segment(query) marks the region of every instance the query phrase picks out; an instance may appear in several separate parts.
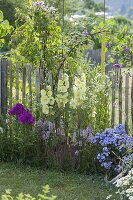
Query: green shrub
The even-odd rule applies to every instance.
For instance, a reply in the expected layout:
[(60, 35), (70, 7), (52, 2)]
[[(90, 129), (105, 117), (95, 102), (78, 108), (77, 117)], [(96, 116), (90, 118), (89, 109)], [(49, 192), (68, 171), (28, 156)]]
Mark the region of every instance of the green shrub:
[(1, 200), (55, 200), (56, 198), (57, 197), (50, 194), (50, 189), (48, 185), (47, 184), (44, 188), (43, 186), (42, 194), (38, 194), (37, 198), (33, 197), (29, 194), (25, 194), (21, 193), (17, 195), (19, 196), (14, 197), (12, 196), (11, 191), (12, 190), (6, 190), (6, 193), (1, 196)]

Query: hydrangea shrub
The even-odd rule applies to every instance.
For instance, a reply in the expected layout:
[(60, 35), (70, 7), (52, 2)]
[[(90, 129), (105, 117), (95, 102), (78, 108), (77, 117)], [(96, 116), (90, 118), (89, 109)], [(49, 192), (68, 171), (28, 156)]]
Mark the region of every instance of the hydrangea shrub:
[(123, 163), (124, 161), (124, 164), (128, 162), (130, 157), (132, 157), (133, 155), (130, 151), (132, 151), (133, 143), (133, 137), (132, 137), (128, 135), (127, 134), (123, 125), (119, 124), (113, 129), (107, 129), (101, 133), (95, 133), (97, 134), (89, 139), (89, 140), (92, 144), (97, 145), (100, 147), (100, 151), (97, 155), (97, 158), (101, 166), (102, 167), (106, 170), (108, 171), (111, 170), (115, 170), (118, 172), (120, 172), (122, 170), (122, 166), (120, 165), (121, 161)]

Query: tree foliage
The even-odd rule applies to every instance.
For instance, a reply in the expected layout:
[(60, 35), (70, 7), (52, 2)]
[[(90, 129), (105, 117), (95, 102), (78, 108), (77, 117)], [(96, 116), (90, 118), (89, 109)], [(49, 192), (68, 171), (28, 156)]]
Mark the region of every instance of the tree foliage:
[(5, 38), (12, 32), (13, 28), (11, 25), (10, 27), (10, 25), (8, 21), (9, 20), (4, 20), (3, 12), (1, 10), (0, 13), (0, 47), (2, 47), (5, 41)]

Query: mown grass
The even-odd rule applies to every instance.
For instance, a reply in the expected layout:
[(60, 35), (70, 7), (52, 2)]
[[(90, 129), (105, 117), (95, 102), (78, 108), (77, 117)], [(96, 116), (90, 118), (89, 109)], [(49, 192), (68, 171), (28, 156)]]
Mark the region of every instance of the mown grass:
[(28, 193), (35, 196), (41, 191), (42, 186), (46, 185), (48, 183), (51, 188), (51, 192), (59, 198), (56, 199), (61, 200), (104, 200), (111, 193), (115, 193), (113, 188), (108, 185), (106, 185), (102, 178), (98, 176), (94, 176), (82, 175), (71, 173), (63, 173), (54, 171), (44, 170), (35, 169), (28, 167), (23, 166), (19, 166), (19, 167), (12, 164), (2, 163), (0, 163), (0, 197), (2, 193), (3, 194), (6, 189), (12, 189), (12, 194), (15, 195), (21, 192)]

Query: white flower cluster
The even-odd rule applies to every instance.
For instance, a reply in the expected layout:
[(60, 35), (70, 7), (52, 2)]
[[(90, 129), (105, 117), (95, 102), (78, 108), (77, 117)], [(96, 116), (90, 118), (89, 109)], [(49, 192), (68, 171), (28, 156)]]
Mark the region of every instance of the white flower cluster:
[(117, 187), (119, 188), (117, 192), (121, 197), (121, 199), (125, 199), (125, 197), (129, 200), (133, 200), (133, 168), (132, 168), (127, 175), (119, 179), (115, 182), (116, 187)]
[(64, 107), (65, 107), (65, 106), (69, 100), (68, 98), (69, 94), (68, 95), (69, 83), (69, 77), (65, 72), (62, 77), (58, 82), (58, 87), (57, 91), (56, 100), (57, 103), (59, 108)]
[(55, 99), (53, 97), (51, 86), (47, 86), (45, 91), (43, 88), (41, 91), (41, 98), (42, 110), (44, 114), (49, 114), (50, 110), (50, 108), (54, 105)]
[(44, 114), (50, 114), (48, 113), (52, 114), (52, 110), (50, 112), (50, 109), (52, 109), (54, 104), (56, 100), (59, 108), (64, 107), (69, 100), (68, 98), (69, 94), (68, 95), (69, 81), (69, 77), (65, 72), (62, 77), (63, 78), (58, 81), (58, 83), (57, 94), (55, 98), (53, 96), (52, 90), (50, 85), (47, 86), (45, 91), (43, 88), (41, 91), (41, 98), (42, 110)]
[(74, 97), (71, 102), (71, 106), (74, 108), (78, 107), (83, 105), (84, 100), (88, 99), (87, 98), (86, 93), (86, 77), (85, 73), (82, 73), (80, 77), (75, 77), (74, 85), (73, 87), (73, 91)]
[[(70, 99), (69, 98), (69, 90), (68, 92), (69, 86), (69, 77), (65, 72), (62, 76), (62, 78), (60, 78), (58, 82), (57, 93), (54, 98), (52, 93), (51, 86), (47, 86), (46, 89), (47, 90), (41, 90), (41, 102), (44, 114), (49, 114), (50, 110), (50, 107), (51, 109), (56, 101), (58, 108), (64, 108), (67, 103), (68, 103)], [(86, 76), (83, 72), (79, 77), (75, 77), (73, 88), (73, 97), (70, 102), (71, 103), (71, 107), (75, 109), (76, 108), (80, 106), (81, 107), (85, 106), (84, 105), (84, 101), (87, 99), (86, 92)]]

